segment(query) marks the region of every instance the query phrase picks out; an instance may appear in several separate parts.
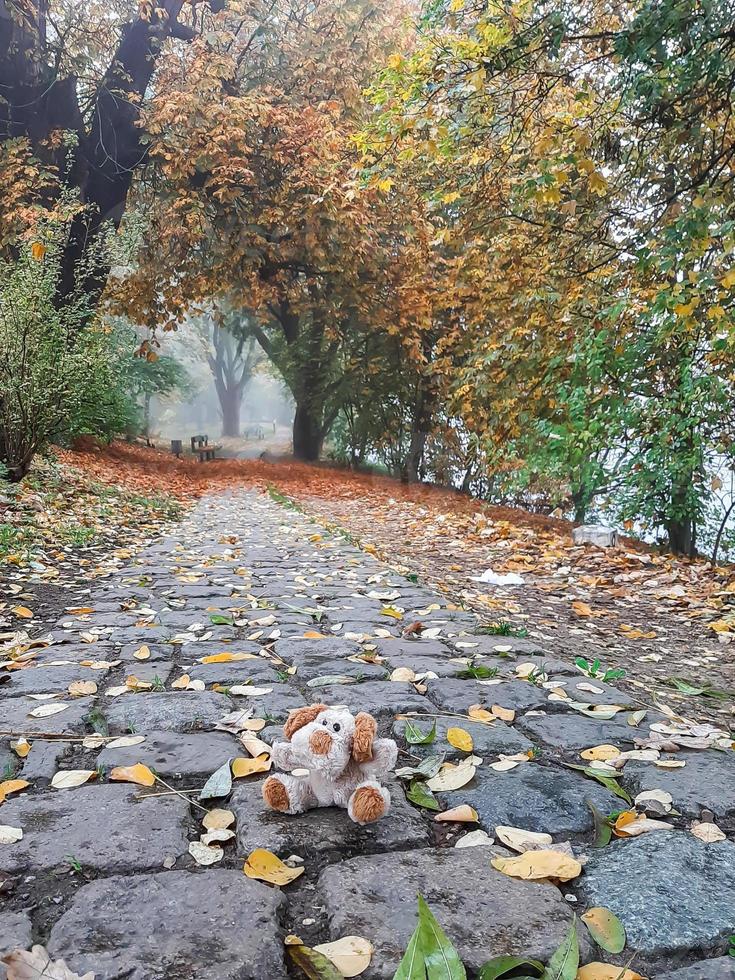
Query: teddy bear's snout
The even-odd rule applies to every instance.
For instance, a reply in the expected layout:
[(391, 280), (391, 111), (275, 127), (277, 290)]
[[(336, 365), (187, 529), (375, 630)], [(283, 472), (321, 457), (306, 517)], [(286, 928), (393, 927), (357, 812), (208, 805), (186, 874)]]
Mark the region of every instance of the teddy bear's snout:
[(332, 745), (332, 737), (330, 733), (324, 729), (320, 729), (312, 732), (309, 738), (309, 749), (316, 755), (328, 755)]

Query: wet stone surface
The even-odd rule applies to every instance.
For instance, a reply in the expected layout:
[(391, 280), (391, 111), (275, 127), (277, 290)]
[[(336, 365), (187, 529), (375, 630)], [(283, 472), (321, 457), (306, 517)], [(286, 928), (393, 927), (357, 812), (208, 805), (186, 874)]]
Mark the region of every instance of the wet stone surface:
[[(682, 815), (673, 819), (676, 830), (594, 847), (590, 802), (605, 816), (627, 805), (602, 785), (561, 764), (581, 762), (580, 751), (604, 743), (628, 750), (664, 717), (652, 708), (636, 728), (627, 709), (610, 721), (587, 718), (550, 697), (542, 675), (531, 681), (516, 677), (517, 665), (530, 662), (575, 699), (591, 703), (626, 703), (615, 687), (584, 678), (564, 652), (532, 639), (478, 633), (476, 618), (327, 532), (314, 541), (315, 523), (253, 491), (205, 497), (171, 534), (64, 602), (93, 609), (51, 624), (52, 645), (37, 650), (36, 666), (11, 673), (0, 689), (0, 767), (31, 784), (0, 805), (0, 824), (22, 828), (23, 840), (0, 847), (0, 947), (42, 942), (77, 971), (91, 970), (107, 980), (287, 980), (282, 937), (295, 932), (312, 944), (354, 933), (372, 941), (376, 952), (365, 979), (391, 978), (416, 922), (416, 894), (423, 895), (472, 972), (492, 955), (519, 954), (548, 959), (577, 914), (594, 905), (610, 906), (625, 923), (635, 967), (654, 980), (724, 980), (731, 975), (726, 937), (735, 931), (735, 843), (702, 844), (687, 831), (688, 823), (706, 807), (731, 837), (735, 812), (733, 755), (711, 749), (677, 753), (687, 766), (669, 770), (633, 760), (622, 771), (620, 783), (631, 791), (665, 789)], [(272, 745), (292, 709), (319, 701), (375, 714), (381, 735), (396, 737), (401, 768), (435, 754), (456, 765), (468, 754), (448, 743), (448, 728), (464, 728), (481, 763), (473, 780), (455, 791), (436, 793), (442, 810), (465, 803), (476, 808), (480, 823), (441, 823), (405, 798), (405, 783), (388, 779), (393, 804), (388, 817), (362, 828), (343, 810), (329, 807), (290, 817), (267, 809), (262, 799), (263, 773), (236, 779), (229, 795), (206, 803), (235, 813), (235, 839), (224, 844), (222, 863), (199, 868), (187, 850), (203, 830), (195, 793), (218, 767), (249, 753), (235, 735), (215, 728), (227, 714), (265, 720), (257, 736)], [(478, 826), (494, 837), (499, 824), (548, 833), (590, 857), (580, 878), (564, 886), (511, 879), (489, 865), (499, 848), (451, 846)], [(256, 847), (303, 859), (305, 874), (281, 891), (243, 876), (243, 861)], [(113, 767), (146, 765), (163, 781), (150, 788), (109, 780)], [(49, 784), (57, 770), (96, 769), (96, 778), (75, 789), (55, 790)], [(482, 724), (466, 714), (473, 704), (514, 710), (513, 720)], [(468, 661), (497, 671), (490, 685), (458, 676)], [(437, 726), (432, 744), (409, 744), (404, 714), (424, 732)], [(75, 680), (94, 680), (98, 693), (74, 700), (65, 690)], [(33, 749), (23, 761), (10, 750), (11, 737), (27, 733)], [(429, 676), (416, 683), (388, 679), (398, 666)], [(440, 630), (435, 637), (400, 636), (407, 623)], [(491, 768), (501, 754), (525, 757), (505, 773)], [(601, 959), (580, 929), (582, 961)], [(132, 674), (153, 689), (118, 693)], [(143, 740), (116, 749), (105, 742), (130, 733)], [(31, 710), (59, 702), (64, 711), (33, 717)], [(400, 621), (380, 612), (390, 602), (406, 610)], [(185, 673), (199, 690), (173, 687)], [(352, 678), (349, 684), (327, 683), (334, 674)], [(37, 701), (28, 696), (52, 692), (62, 697)], [(110, 663), (96, 671), (82, 661)], [(104, 738), (80, 744), (94, 730)]]

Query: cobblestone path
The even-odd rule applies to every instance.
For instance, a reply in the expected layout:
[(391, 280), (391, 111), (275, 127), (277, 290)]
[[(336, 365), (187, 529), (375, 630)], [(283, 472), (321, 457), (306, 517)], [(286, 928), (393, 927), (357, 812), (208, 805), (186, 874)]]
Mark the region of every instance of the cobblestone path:
[[(23, 829), (22, 840), (0, 845), (0, 951), (41, 943), (75, 970), (110, 980), (276, 980), (290, 975), (282, 939), (293, 932), (310, 945), (350, 934), (366, 937), (376, 949), (365, 978), (391, 978), (415, 924), (416, 894), (422, 893), (471, 972), (500, 952), (548, 958), (578, 912), (598, 904), (614, 910), (626, 926), (629, 947), (617, 958), (596, 950), (584, 927), (579, 927), (582, 960), (626, 962), (653, 980), (712, 980), (735, 976), (725, 950), (735, 927), (735, 755), (712, 726), (691, 727), (645, 707), (528, 640), (480, 634), (476, 617), (395, 573), (339, 536), (324, 534), (307, 517), (253, 491), (205, 498), (176, 530), (84, 596), (86, 612), (71, 608), (52, 630), (52, 642), (0, 686), (0, 762), (4, 775), (30, 784), (0, 805), (0, 825)], [(433, 812), (412, 805), (395, 779), (391, 814), (379, 823), (359, 829), (343, 811), (323, 809), (293, 818), (266, 811), (260, 796), (261, 775), (236, 779), (230, 797), (206, 803), (233, 810), (236, 834), (217, 865), (198, 867), (188, 850), (202, 832), (202, 809), (158, 785), (148, 788), (108, 780), (111, 768), (143, 763), (178, 791), (197, 789), (230, 758), (247, 755), (236, 735), (215, 726), (233, 710), (246, 709), (267, 722), (257, 736), (270, 744), (291, 709), (317, 700), (372, 712), (402, 749), (398, 766), (415, 765), (419, 757), (439, 753), (455, 761), (467, 755), (447, 743), (447, 727), (459, 726), (472, 735), (475, 755), (482, 759), (472, 783), (438, 796), (442, 810), (466, 802), (478, 811), (480, 828), (494, 839), (499, 825), (547, 833), (587, 858), (582, 875), (562, 886), (513, 879), (490, 867), (491, 856), (511, 853), (497, 844), (455, 847), (477, 824), (435, 823)], [(646, 753), (617, 761), (622, 771), (596, 764), (602, 776), (616, 775), (632, 799), (645, 790), (664, 790), (664, 801), (648, 799), (649, 819), (666, 820), (672, 829), (619, 839), (596, 849), (591, 803), (603, 816), (630, 806), (603, 784), (565, 763), (588, 766), (579, 752), (602, 743), (633, 751), (638, 741), (649, 744)], [(304, 860), (305, 874), (282, 890), (243, 876), (243, 861), (255, 847)], [(409, 745), (404, 739), (407, 713), (419, 713), (423, 732), (437, 723), (432, 745)], [(75, 788), (55, 790), (49, 782), (59, 770), (97, 770), (97, 778)], [(730, 838), (707, 844), (690, 832), (693, 820), (714, 821)], [(503, 707), (506, 719), (487, 724), (467, 718), (472, 705)], [(503, 755), (528, 754), (532, 757), (503, 772), (490, 767)], [(81, 680), (97, 683), (96, 695), (71, 696), (67, 689)], [(203, 658), (225, 652), (254, 654), (253, 658), (203, 663)], [(8, 744), (23, 736), (33, 743), (22, 761)], [(390, 680), (398, 667), (412, 670), (417, 680)], [(136, 744), (109, 745), (111, 736), (137, 736)], [(407, 625), (421, 621), (424, 634), (401, 636)], [(245, 685), (268, 691), (254, 696), (234, 693)], [(194, 690), (171, 686), (186, 673)], [(593, 705), (623, 705), (613, 713)]]

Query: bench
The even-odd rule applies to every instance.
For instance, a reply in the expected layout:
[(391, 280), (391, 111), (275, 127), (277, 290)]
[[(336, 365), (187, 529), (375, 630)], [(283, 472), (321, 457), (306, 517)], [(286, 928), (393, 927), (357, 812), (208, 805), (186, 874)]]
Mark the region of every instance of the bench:
[(208, 435), (204, 435), (196, 435), (190, 437), (192, 455), (197, 455), (200, 463), (216, 459), (216, 451), (220, 446), (208, 443)]

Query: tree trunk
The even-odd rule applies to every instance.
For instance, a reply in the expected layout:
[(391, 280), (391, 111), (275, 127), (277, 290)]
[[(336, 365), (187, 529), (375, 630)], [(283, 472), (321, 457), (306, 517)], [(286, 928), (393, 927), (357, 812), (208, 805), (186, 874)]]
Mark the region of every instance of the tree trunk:
[(218, 391), (222, 414), (222, 437), (240, 438), (240, 421), (242, 397), (242, 390), (238, 385), (230, 388), (224, 388)]
[(295, 458), (307, 462), (315, 462), (319, 460), (324, 439), (322, 422), (312, 402), (297, 402), (293, 424), (293, 450)]
[(669, 540), (669, 547), (673, 553), (687, 557), (693, 558), (697, 556), (696, 539), (696, 522), (690, 518), (682, 518), (665, 522)]

